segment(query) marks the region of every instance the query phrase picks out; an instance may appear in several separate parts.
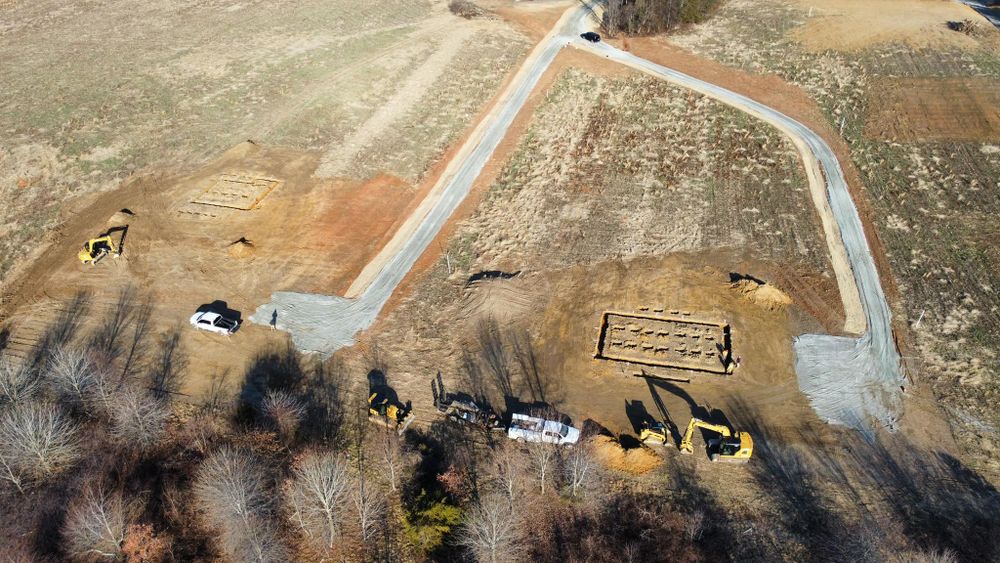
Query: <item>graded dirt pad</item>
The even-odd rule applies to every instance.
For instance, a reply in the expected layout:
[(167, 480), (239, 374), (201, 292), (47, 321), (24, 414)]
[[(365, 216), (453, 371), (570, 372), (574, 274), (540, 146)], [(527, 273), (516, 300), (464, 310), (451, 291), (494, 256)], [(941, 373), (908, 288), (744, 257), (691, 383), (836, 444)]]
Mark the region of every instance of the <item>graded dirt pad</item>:
[(998, 35), (992, 25), (970, 8), (954, 1), (930, 0), (795, 0), (799, 5), (814, 16), (794, 32), (794, 37), (810, 50), (821, 51), (828, 49), (843, 51), (856, 51), (873, 46), (891, 43), (904, 43), (913, 47), (952, 47), (971, 49), (980, 45), (976, 38), (948, 29), (947, 22), (971, 19), (978, 23), (977, 35), (981, 34), (995, 41)]
[(595, 454), (599, 462), (608, 468), (636, 475), (643, 475), (662, 465), (663, 459), (648, 447), (642, 446), (626, 449), (616, 440), (610, 436), (598, 435), (591, 440)]
[(25, 264), (45, 250), (54, 227), (101, 194), (114, 190), (129, 174), (187, 173), (244, 139), (308, 150), (347, 161), (330, 178), (364, 180), (385, 171), (416, 184), (479, 111), (529, 44), (523, 36), (499, 18), (466, 20), (449, 13), (447, 3), (422, 0), (371, 0), (361, 9), (346, 0), (302, 0), (274, 10), (271, 4), (236, 0), (170, 4), (116, 0), (94, 4), (43, 0), (12, 4), (0, 24), (0, 58), (9, 72), (0, 73), (0, 127), (4, 132), (0, 164), (0, 287), (20, 276)]
[(507, 323), (524, 315), (537, 305), (538, 298), (528, 282), (515, 278), (489, 277), (469, 282), (466, 287), (462, 301), (459, 319), (473, 323), (489, 318), (501, 323)]
[(884, 78), (873, 81), (868, 91), (867, 112), (864, 133), (867, 137), (898, 142), (951, 141), (958, 142), (1000, 141), (1000, 80), (993, 78), (970, 78)]
[[(416, 412), (433, 412), (429, 382), (439, 370), (450, 392), (481, 393), (500, 410), (516, 408), (518, 404), (545, 401), (571, 417), (576, 425), (589, 418), (616, 434), (637, 432), (625, 406), (637, 400), (652, 417), (683, 426), (692, 415), (712, 418), (714, 409), (727, 416), (739, 416), (727, 406), (733, 400), (748, 402), (776, 427), (798, 428), (802, 420), (818, 421), (795, 382), (791, 342), (793, 334), (817, 329), (819, 323), (794, 304), (783, 310), (768, 310), (745, 301), (730, 289), (729, 271), (772, 272), (781, 266), (745, 259), (733, 252), (714, 252), (606, 262), (551, 271), (523, 273), (523, 280), (540, 294), (539, 306), (526, 309), (502, 325), (480, 318), (478, 322), (453, 322), (463, 309), (464, 280), (449, 279), (444, 259), (418, 279), (412, 292), (367, 333), (360, 349), (343, 350), (338, 356), (361, 370), (370, 357), (361, 350), (378, 350), (390, 384), (404, 399), (413, 401)], [(728, 320), (734, 329), (733, 353), (742, 356), (741, 367), (729, 378), (680, 370), (646, 367), (648, 374), (692, 379), (689, 385), (632, 376), (636, 368), (592, 357), (602, 310), (635, 309), (643, 305), (697, 311)]]
[[(312, 175), (319, 161), (319, 153), (242, 143), (190, 176), (142, 178), (98, 199), (94, 205), (80, 211), (55, 244), (29, 271), (30, 284), (24, 284), (5, 303), (4, 317), (17, 321), (23, 316), (32, 317), (40, 302), (66, 302), (79, 292), (89, 293), (96, 305), (86, 322), (98, 322), (122, 288), (130, 286), (152, 299), (155, 307), (153, 322), (158, 334), (178, 331), (191, 360), (185, 393), (198, 394), (210, 385), (210, 377), (229, 370), (233, 377), (242, 375), (242, 365), (261, 349), (284, 340), (285, 335), (245, 321), (254, 306), (266, 300), (274, 289), (333, 293), (348, 284), (396, 228), (420, 193), (401, 180), (381, 175), (368, 182), (317, 179)], [(281, 184), (249, 210), (190, 203), (210, 184), (230, 170), (253, 170), (257, 176), (280, 180)], [(200, 306), (219, 300), (244, 315), (244, 325), (230, 339), (195, 331), (187, 326), (188, 317)], [(81, 265), (75, 256), (79, 244), (113, 226), (129, 225), (121, 258), (106, 258), (94, 266)], [(212, 210), (210, 215), (189, 212), (192, 206)]]

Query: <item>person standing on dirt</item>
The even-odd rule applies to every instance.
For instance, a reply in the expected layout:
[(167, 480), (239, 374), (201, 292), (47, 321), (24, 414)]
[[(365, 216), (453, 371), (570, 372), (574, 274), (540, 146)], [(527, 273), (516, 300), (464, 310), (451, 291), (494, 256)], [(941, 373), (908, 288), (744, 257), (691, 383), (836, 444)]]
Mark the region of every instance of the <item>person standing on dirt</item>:
[(270, 328), (273, 330), (277, 329), (276, 328), (277, 318), (278, 314), (277, 309), (274, 309), (271, 316), (270, 324)]

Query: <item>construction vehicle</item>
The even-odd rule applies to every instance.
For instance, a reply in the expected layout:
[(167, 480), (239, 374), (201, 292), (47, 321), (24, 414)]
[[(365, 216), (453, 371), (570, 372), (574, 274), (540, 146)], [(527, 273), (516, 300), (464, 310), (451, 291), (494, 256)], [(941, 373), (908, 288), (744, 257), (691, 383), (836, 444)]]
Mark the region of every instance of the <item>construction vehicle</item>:
[(639, 436), (641, 442), (651, 444), (666, 445), (668, 438), (668, 432), (666, 427), (662, 422), (656, 421), (644, 421)]
[(82, 250), (78, 253), (78, 257), (82, 263), (93, 265), (109, 254), (117, 256), (121, 253), (116, 247), (110, 235), (104, 235), (85, 242)]
[(511, 423), (508, 429), (508, 438), (518, 441), (527, 442), (538, 442), (569, 446), (578, 442), (581, 433), (579, 429), (556, 421), (548, 420), (523, 414), (512, 414)]
[(398, 434), (402, 435), (415, 418), (415, 416), (410, 408), (401, 404), (391, 399), (388, 393), (384, 390), (377, 390), (372, 392), (368, 400), (369, 406), (369, 419), (375, 422), (397, 430)]
[(725, 461), (747, 463), (752, 456), (753, 450), (753, 440), (747, 432), (735, 432), (727, 426), (709, 423), (697, 418), (692, 418), (681, 440), (680, 449), (680, 454), (692, 454), (694, 451), (692, 442), (695, 429), (700, 428), (720, 434), (721, 438), (710, 440), (707, 445), (711, 461)]
[(501, 419), (488, 406), (482, 407), (472, 399), (463, 399), (449, 394), (445, 399), (439, 401), (437, 407), (439, 411), (450, 420), (459, 424), (468, 425), (478, 425), (488, 430), (505, 431)]

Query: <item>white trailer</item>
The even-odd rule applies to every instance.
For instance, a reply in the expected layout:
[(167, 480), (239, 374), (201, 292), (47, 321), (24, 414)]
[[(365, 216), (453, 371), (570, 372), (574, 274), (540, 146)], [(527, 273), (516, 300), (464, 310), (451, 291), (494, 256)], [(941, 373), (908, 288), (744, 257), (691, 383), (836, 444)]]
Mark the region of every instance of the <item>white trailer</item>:
[(576, 443), (580, 436), (580, 430), (568, 425), (522, 414), (513, 414), (508, 431), (508, 438), (519, 441), (550, 443), (560, 445), (571, 445)]

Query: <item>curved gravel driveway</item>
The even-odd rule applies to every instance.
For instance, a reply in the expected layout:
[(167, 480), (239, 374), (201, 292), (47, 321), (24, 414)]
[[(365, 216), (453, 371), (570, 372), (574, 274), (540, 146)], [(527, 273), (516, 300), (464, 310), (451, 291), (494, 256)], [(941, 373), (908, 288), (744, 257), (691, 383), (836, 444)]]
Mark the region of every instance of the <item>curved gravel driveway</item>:
[(798, 148), (804, 161), (823, 224), (848, 319), (845, 330), (862, 335), (854, 338), (809, 333), (795, 338), (796, 370), (800, 387), (809, 397), (817, 413), (827, 421), (847, 425), (869, 433), (875, 424), (892, 429), (901, 411), (902, 374), (891, 328), (891, 317), (875, 264), (858, 214), (836, 156), (824, 140), (801, 123), (754, 100), (601, 43), (591, 44), (578, 37), (592, 26), (591, 10), (583, 6), (570, 9), (531, 53), (490, 114), (477, 127), (427, 197), (380, 254), (363, 271), (344, 297), (276, 291), (270, 302), (260, 306), (250, 318), (255, 323), (268, 324), (277, 310), (278, 328), (289, 331), (297, 348), (326, 356), (355, 342), (356, 333), (369, 328), (396, 288), (466, 195), (549, 64), (564, 46), (571, 45), (701, 93), (768, 122), (786, 134)]

